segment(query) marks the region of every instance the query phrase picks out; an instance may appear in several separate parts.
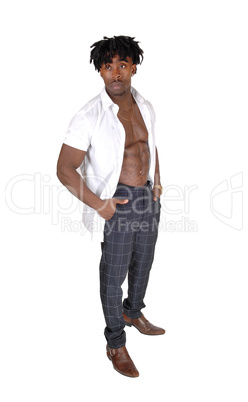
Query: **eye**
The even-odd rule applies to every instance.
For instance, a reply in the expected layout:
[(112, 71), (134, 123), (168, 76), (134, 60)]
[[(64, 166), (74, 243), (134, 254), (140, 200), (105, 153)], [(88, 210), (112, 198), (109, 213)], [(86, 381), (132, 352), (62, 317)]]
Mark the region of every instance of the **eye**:
[(121, 64), (120, 67), (122, 69), (126, 67), (126, 65), (125, 64)]
[(105, 67), (107, 70), (111, 70), (111, 66), (106, 64)]

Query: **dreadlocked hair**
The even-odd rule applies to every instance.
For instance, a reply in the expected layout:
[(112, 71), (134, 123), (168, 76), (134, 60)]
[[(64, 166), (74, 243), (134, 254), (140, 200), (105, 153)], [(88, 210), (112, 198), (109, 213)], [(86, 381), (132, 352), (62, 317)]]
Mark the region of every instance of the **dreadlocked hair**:
[(129, 56), (132, 60), (133, 64), (141, 64), (143, 60), (143, 50), (138, 46), (139, 41), (134, 41), (135, 37), (123, 36), (116, 36), (109, 38), (104, 35), (103, 40), (94, 43), (91, 47), (92, 48), (90, 55), (90, 64), (92, 60), (96, 70), (99, 72), (102, 64), (111, 63), (113, 58), (117, 53), (123, 61)]

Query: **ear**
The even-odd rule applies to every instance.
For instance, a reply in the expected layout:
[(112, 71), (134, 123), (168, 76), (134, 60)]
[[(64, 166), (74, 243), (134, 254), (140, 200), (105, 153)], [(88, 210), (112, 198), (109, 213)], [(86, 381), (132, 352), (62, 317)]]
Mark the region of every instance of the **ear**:
[(137, 70), (136, 64), (133, 64), (132, 67), (132, 76), (136, 74), (136, 70)]

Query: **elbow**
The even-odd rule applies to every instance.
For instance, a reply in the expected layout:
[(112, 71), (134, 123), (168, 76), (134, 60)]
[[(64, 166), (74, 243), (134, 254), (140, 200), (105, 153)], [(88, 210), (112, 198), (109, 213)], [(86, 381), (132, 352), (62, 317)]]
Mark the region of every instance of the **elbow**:
[(71, 183), (71, 182), (73, 179), (75, 169), (69, 165), (68, 164), (60, 163), (58, 160), (57, 169), (57, 176), (60, 182), (65, 186), (66, 186)]
[(62, 184), (64, 184), (65, 178), (65, 173), (63, 165), (61, 165), (58, 161), (57, 166), (57, 176), (59, 180)]

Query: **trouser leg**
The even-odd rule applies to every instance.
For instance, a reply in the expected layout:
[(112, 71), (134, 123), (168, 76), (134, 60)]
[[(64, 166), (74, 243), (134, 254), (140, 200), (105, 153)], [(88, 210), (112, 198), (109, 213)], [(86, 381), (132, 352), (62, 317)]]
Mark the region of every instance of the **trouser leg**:
[[(132, 253), (132, 232), (119, 232), (117, 229), (117, 218), (115, 217), (108, 223), (114, 225), (109, 234), (105, 234), (104, 243), (102, 243), (102, 255), (100, 265), (100, 293), (102, 305), (106, 323), (106, 327), (104, 333), (110, 348), (118, 348), (124, 346), (126, 341), (126, 335), (124, 329), (125, 325), (123, 317), (122, 302), (122, 289), (121, 287), (126, 277)], [(116, 223), (113, 222), (116, 218)]]
[(148, 208), (140, 224), (139, 229), (135, 234), (134, 238), (132, 258), (130, 262), (128, 273), (128, 296), (123, 303), (123, 310), (128, 317), (132, 318), (139, 318), (141, 315), (141, 309), (145, 307), (144, 300), (149, 278), (150, 272), (154, 258), (155, 247), (157, 239), (160, 214), (160, 200), (154, 201), (151, 197), (150, 204), (150, 209)]

